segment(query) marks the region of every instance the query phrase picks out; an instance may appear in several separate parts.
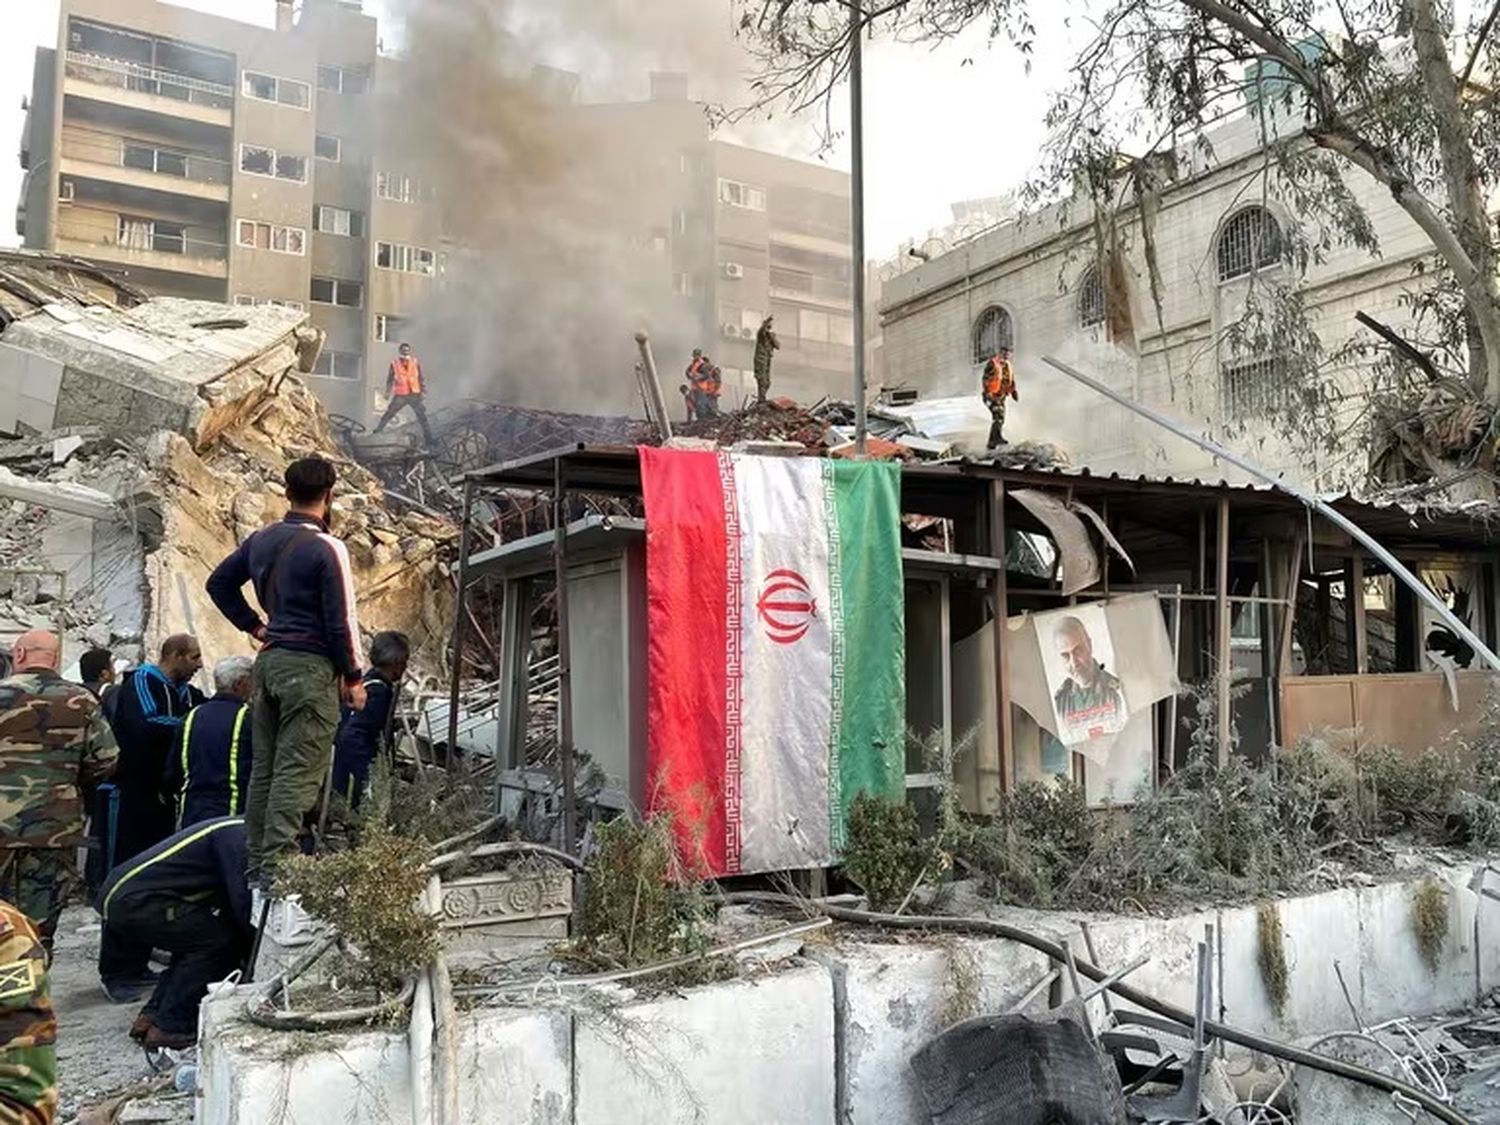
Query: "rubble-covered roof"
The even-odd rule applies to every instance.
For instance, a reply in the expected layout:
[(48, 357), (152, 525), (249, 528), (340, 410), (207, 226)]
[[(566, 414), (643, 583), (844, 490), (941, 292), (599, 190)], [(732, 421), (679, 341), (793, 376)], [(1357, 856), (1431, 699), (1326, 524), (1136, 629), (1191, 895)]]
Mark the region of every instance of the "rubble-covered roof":
[(145, 301), (148, 295), (115, 272), (79, 258), (27, 250), (0, 250), (0, 327), (50, 303), (62, 302), (85, 306), (95, 305), (129, 307)]
[(53, 301), (11, 323), (4, 332), (4, 342), (54, 359), (68, 366), (89, 368), (103, 375), (124, 375), (149, 381), (164, 379), (198, 388), (237, 368), (282, 340), (307, 320), (306, 313), (277, 306), (229, 307), (219, 303), (160, 297), (130, 308)]

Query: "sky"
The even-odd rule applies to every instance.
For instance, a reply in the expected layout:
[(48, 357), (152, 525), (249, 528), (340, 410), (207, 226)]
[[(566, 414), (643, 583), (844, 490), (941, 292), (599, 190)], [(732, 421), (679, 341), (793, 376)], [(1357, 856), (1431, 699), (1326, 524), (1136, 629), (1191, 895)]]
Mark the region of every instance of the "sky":
[[(870, 258), (888, 257), (905, 238), (921, 241), (928, 231), (949, 222), (951, 202), (999, 194), (1020, 184), (1029, 173), (1045, 138), (1042, 122), (1049, 85), (1062, 77), (1043, 50), (1029, 76), (1016, 53), (1006, 45), (989, 45), (983, 34), (973, 34), (939, 49), (879, 42), (869, 52), (865, 78), (866, 112), (867, 240)], [(22, 100), (30, 94), (34, 47), (57, 42), (58, 0), (14, 0), (7, 5), (6, 34), (0, 38), (0, 246), (17, 244), (12, 214), (22, 175), (16, 159), (23, 121)], [(274, 20), (274, 0), (181, 0), (179, 5), (268, 26)], [(819, 154), (810, 136), (782, 149), (787, 156), (825, 160), (839, 168), (848, 168), (847, 142), (838, 144), (831, 153)], [(382, 34), (400, 35), (391, 17), (394, 0), (365, 0), (365, 10), (386, 24)], [(703, 4), (730, 0), (696, 0)]]

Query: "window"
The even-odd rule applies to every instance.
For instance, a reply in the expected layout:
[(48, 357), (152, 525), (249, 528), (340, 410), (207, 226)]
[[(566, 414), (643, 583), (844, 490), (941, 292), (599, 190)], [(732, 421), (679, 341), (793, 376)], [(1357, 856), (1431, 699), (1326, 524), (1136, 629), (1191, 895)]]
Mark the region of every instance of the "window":
[(327, 304), (353, 308), (361, 307), (363, 298), (363, 283), (348, 280), (320, 277), (312, 277), (309, 297), (313, 303)]
[(805, 309), (799, 310), (798, 335), (802, 340), (825, 343), (830, 341), (830, 319), (828, 313)]
[(693, 276), (689, 273), (677, 272), (673, 274), (673, 291), (677, 296), (690, 297), (695, 296), (695, 284)]
[(314, 229), (320, 232), (349, 237), (363, 237), (365, 230), (364, 217), (363, 213), (333, 206), (319, 205), (314, 210)]
[(276, 103), (300, 109), (309, 109), (311, 102), (311, 89), (307, 83), (285, 78), (281, 78), (247, 70), (242, 73), (242, 93), (246, 98)]
[(267, 147), (241, 143), (239, 165), (241, 172), (271, 177), (302, 183), (307, 179), (306, 157), (282, 153)]
[(1104, 322), (1106, 318), (1106, 303), (1105, 292), (1099, 267), (1096, 262), (1087, 267), (1080, 279), (1077, 296), (1077, 312), (1080, 326), (1084, 328), (1094, 327)]
[(430, 249), (386, 242), (376, 242), (376, 266), (380, 268), (432, 276), (435, 271), (435, 255)]
[(341, 162), (341, 139), (332, 135), (319, 133), (315, 135), (314, 154), (316, 159), (331, 162)]
[(330, 378), (351, 380), (360, 378), (362, 374), (362, 358), (359, 354), (324, 349), (319, 355), (310, 374)]
[(160, 149), (153, 145), (137, 142), (126, 141), (122, 143), (121, 164), (124, 167), (180, 177), (186, 177), (188, 156), (183, 153)]
[(423, 193), (423, 187), (419, 180), (413, 177), (392, 173), (381, 172), (377, 174), (377, 195), (384, 199), (407, 203), (421, 202)]
[(1014, 332), (1012, 319), (1008, 311), (998, 306), (991, 306), (982, 312), (974, 326), (972, 340), (972, 361), (976, 366), (985, 363), (1001, 348), (1014, 349)]
[(389, 314), (377, 313), (374, 318), (374, 339), (379, 342), (387, 343), (400, 340), (405, 324), (405, 320)]
[(321, 90), (345, 94), (364, 94), (368, 87), (368, 73), (363, 69), (359, 68), (319, 65), (317, 72), (318, 85)]
[(233, 303), (237, 306), (251, 307), (258, 306), (269, 306), (280, 307), (301, 312), (305, 310), (304, 304), (299, 301), (274, 298), (259, 298), (245, 294), (236, 294), (233, 299)]
[(1222, 411), (1228, 418), (1242, 420), (1265, 415), (1286, 405), (1290, 389), (1284, 357), (1274, 356), (1223, 365), (1220, 374), (1220, 395)]
[(237, 221), (237, 243), (244, 247), (297, 255), (305, 254), (305, 229), (241, 219)]
[(117, 245), (131, 249), (180, 254), (186, 254), (186, 228), (181, 224), (158, 220), (136, 218), (120, 214), (117, 220)]
[(766, 195), (764, 189), (736, 181), (721, 178), (718, 182), (719, 198), (720, 202), (730, 205), (758, 211), (766, 211)]
[(1219, 278), (1221, 282), (1244, 276), (1277, 264), (1282, 260), (1282, 236), (1276, 219), (1264, 207), (1252, 206), (1239, 211), (1226, 222), (1219, 236), (1217, 251)]

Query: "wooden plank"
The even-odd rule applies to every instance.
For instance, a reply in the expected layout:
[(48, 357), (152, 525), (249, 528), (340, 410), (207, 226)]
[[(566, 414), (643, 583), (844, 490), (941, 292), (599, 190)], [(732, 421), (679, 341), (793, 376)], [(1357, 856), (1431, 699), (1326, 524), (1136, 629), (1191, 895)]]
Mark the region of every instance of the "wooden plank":
[(1227, 497), (1218, 501), (1216, 612), (1215, 646), (1216, 658), (1218, 756), (1221, 766), (1228, 763), (1231, 751), (1231, 700), (1230, 696), (1231, 646), (1231, 609), (1229, 599), (1229, 537), (1230, 507)]
[(1291, 675), (1295, 620), (1300, 582), (1302, 556), (1306, 539), (1305, 527), (1299, 523), (1293, 541), (1293, 548), (1288, 563), (1285, 584), (1281, 591), (1285, 598), (1285, 603), (1281, 613), (1277, 666), (1277, 676), (1284, 677)]

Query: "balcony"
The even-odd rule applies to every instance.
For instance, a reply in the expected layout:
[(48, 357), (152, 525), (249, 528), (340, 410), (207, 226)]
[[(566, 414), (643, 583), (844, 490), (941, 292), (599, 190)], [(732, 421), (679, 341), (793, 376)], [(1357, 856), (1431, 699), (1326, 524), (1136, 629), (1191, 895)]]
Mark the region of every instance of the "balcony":
[(215, 279), (226, 279), (228, 275), (227, 248), (219, 231), (160, 219), (145, 219), (108, 211), (64, 205), (59, 212), (56, 244), (57, 251), (101, 262)]
[(64, 91), (66, 95), (103, 101), (116, 105), (193, 120), (226, 128), (231, 126), (235, 94), (234, 87), (107, 56), (70, 51), (66, 53)]
[(59, 170), (64, 177), (99, 180), (128, 187), (217, 202), (229, 202), (231, 167), (225, 160), (106, 133), (66, 126), (63, 130)]

